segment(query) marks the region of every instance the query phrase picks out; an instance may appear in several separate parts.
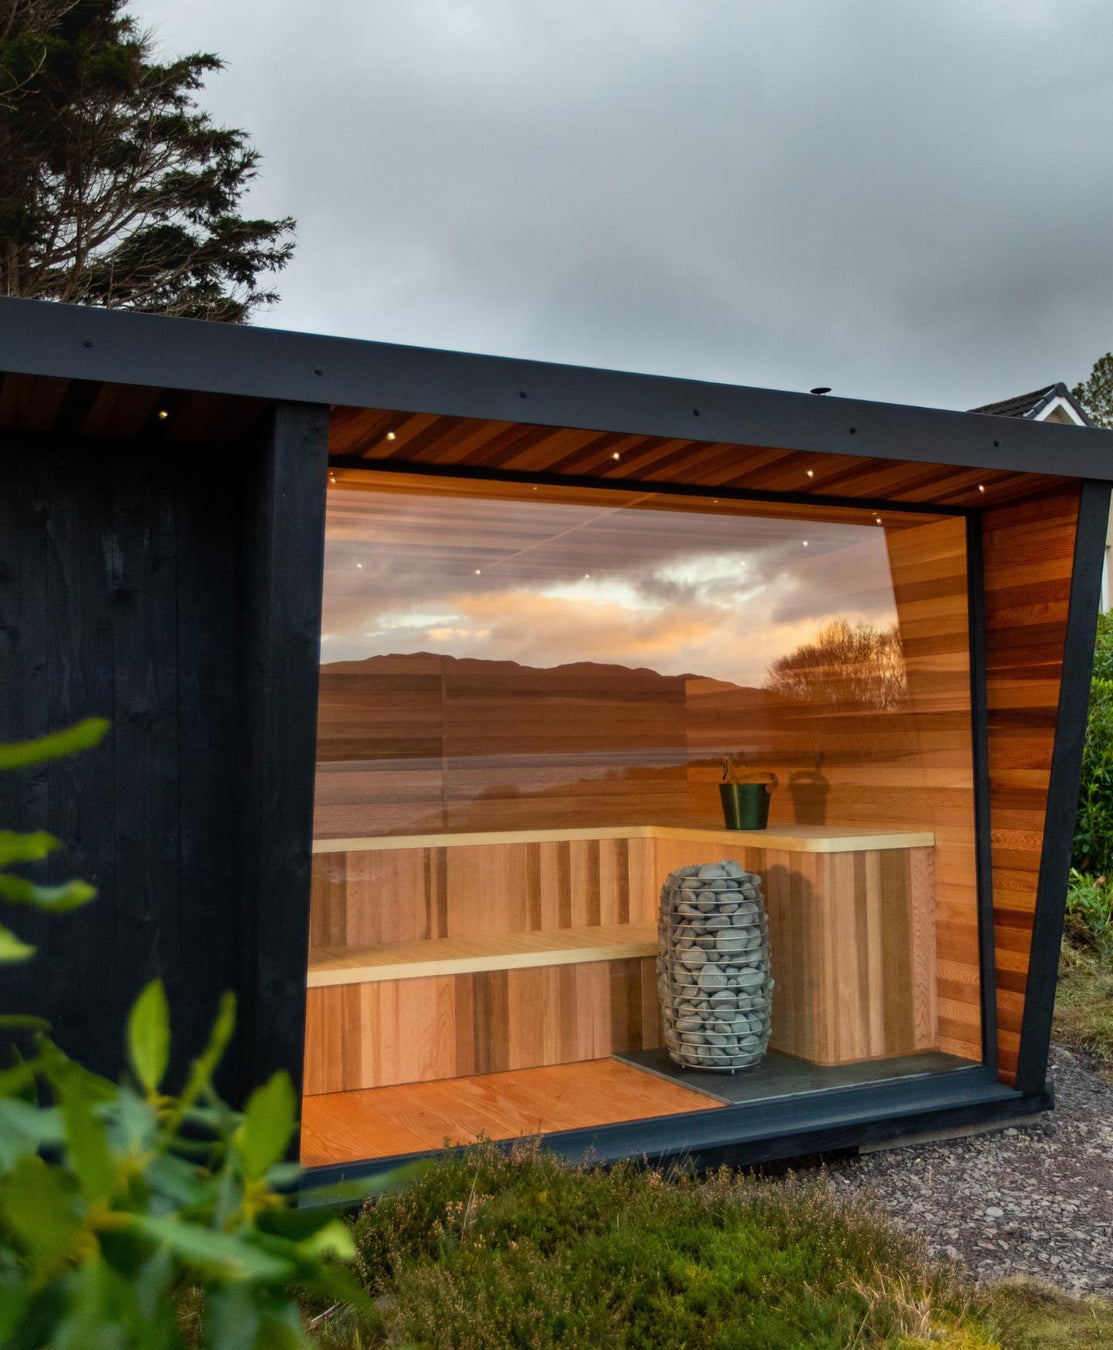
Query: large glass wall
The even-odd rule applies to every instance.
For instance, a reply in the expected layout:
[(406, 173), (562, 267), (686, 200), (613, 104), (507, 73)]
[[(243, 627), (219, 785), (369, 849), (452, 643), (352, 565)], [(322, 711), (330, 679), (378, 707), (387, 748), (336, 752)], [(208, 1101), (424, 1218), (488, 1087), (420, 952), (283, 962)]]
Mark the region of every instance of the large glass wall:
[[(307, 1064), (306, 1162), (407, 1152), (455, 1134), (528, 1132), (680, 1111), (901, 1072), (923, 1072), (977, 1060), (980, 1042), (964, 522), (955, 517), (337, 472), (328, 502)], [(763, 878), (775, 980), (771, 1050), (758, 1068), (733, 1077), (677, 1068), (664, 1049), (654, 965), (658, 892), (671, 870), (730, 859)], [(764, 836), (727, 831), (720, 784), (724, 778), (772, 786)], [(446, 1079), (481, 1087), (492, 1118), (480, 1127), (429, 1105)], [(362, 1134), (337, 1140), (336, 1114), (359, 1106)], [(522, 1111), (491, 1103), (500, 1082)]]

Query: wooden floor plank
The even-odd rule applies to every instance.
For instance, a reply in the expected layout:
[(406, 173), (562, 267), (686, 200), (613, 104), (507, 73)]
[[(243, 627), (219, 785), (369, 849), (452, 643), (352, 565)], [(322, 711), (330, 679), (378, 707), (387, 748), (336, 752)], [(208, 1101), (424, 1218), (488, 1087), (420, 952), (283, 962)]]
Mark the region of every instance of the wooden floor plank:
[(301, 1161), (304, 1166), (319, 1166), (439, 1148), (447, 1143), (469, 1143), (481, 1137), (504, 1139), (713, 1108), (723, 1104), (709, 1095), (675, 1085), (610, 1058), (576, 1063), (306, 1097), (303, 1102)]

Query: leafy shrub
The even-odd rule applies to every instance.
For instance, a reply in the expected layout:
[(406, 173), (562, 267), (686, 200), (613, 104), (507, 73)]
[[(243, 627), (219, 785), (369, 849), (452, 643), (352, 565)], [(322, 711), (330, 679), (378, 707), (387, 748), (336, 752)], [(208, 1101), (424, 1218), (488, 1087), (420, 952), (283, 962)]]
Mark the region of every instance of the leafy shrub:
[(1113, 679), (1103, 677), (1092, 680), (1073, 848), (1073, 864), (1081, 872), (1110, 875), (1113, 871)]
[[(39, 1027), (33, 1053), (0, 1071), (0, 1343), (8, 1350), (177, 1350), (188, 1342), (179, 1309), (188, 1290), (200, 1308), (200, 1334), (213, 1350), (308, 1346), (292, 1285), (362, 1308), (367, 1302), (355, 1282), (334, 1260), (355, 1255), (348, 1228), (329, 1208), (293, 1209), (287, 1195), (300, 1170), (284, 1160), (295, 1126), (295, 1096), (289, 1077), (281, 1072), (252, 1094), (242, 1114), (232, 1110), (215, 1093), (212, 1077), (234, 1028), (234, 998), (226, 994), (206, 1049), (193, 1064), (178, 1095), (162, 1090), (170, 1052), (170, 1025), (163, 986), (156, 980), (142, 992), (129, 1017), (126, 1041), (133, 1079), (119, 1086), (89, 1072), (65, 1055)], [(0, 873), (0, 897), (11, 903), (57, 911), (89, 902), (95, 892), (81, 881), (45, 888), (13, 872)], [(106, 727), (100, 722), (24, 745), (0, 747), (0, 767), (18, 768), (95, 744)], [(36, 863), (59, 847), (48, 835), (1, 832), (0, 865)], [(27, 960), (32, 950), (5, 927), (0, 930), (0, 960)], [(8, 1018), (5, 1024), (26, 1027), (35, 1019)]]
[(1099, 614), (1097, 622), (1092, 679), (1108, 681), (1113, 680), (1113, 612)]
[(1098, 951), (1113, 954), (1113, 889), (1105, 876), (1095, 877), (1071, 868), (1066, 907), (1067, 921), (1066, 932), (1069, 939), (1082, 946), (1090, 946)]

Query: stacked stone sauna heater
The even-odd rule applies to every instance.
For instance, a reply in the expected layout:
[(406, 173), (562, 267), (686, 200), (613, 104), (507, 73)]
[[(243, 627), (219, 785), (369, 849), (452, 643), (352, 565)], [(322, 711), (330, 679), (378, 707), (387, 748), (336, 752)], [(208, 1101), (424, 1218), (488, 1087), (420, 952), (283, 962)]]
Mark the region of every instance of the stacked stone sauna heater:
[(673, 1060), (684, 1067), (725, 1072), (751, 1067), (760, 1061), (769, 1042), (772, 987), (767, 924), (759, 878), (731, 860), (718, 863), (686, 866), (670, 873), (662, 889), (659, 922), (658, 983), (662, 1006), (665, 1043)]

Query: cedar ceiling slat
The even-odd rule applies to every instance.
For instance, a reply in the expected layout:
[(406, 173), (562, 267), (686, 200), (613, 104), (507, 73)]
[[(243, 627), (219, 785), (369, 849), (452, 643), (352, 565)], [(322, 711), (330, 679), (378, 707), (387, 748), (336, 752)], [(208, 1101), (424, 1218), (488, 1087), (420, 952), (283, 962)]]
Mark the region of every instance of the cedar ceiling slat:
[(701, 443), (677, 439), (645, 438), (633, 456), (624, 456), (620, 462), (613, 462), (608, 473), (612, 476), (641, 478), (646, 480), (681, 481), (713, 486), (737, 471), (739, 455), (747, 453), (747, 448), (724, 443)]
[[(333, 456), (436, 465), (449, 471), (454, 466), (607, 479), (766, 492), (816, 494), (921, 505), (982, 506), (1049, 491), (1064, 481), (1053, 476), (953, 467), (947, 465), (712, 442), (461, 418), (406, 414), (376, 409), (335, 409), (331, 447)], [(397, 440), (386, 442), (385, 432), (396, 429)]]
[(46, 431), (52, 427), (54, 418), (63, 404), (72, 382), (68, 380), (54, 380), (42, 377), (16, 375), (10, 378), (10, 389), (6, 384), (5, 424), (26, 431)]
[[(107, 382), (67, 380), (8, 373), (0, 387), (0, 427), (35, 432), (53, 431), (98, 439), (127, 439), (139, 436), (169, 443), (205, 445), (240, 443), (272, 406), (265, 400), (226, 395), (172, 391)], [(164, 422), (156, 419), (159, 408), (165, 408), (173, 414)]]
[(688, 454), (691, 444), (688, 439), (673, 439), (650, 437), (640, 437), (629, 452), (623, 454), (619, 462), (612, 461), (607, 473), (611, 476), (627, 476), (647, 479), (652, 471), (667, 472), (682, 461), (683, 457)]

